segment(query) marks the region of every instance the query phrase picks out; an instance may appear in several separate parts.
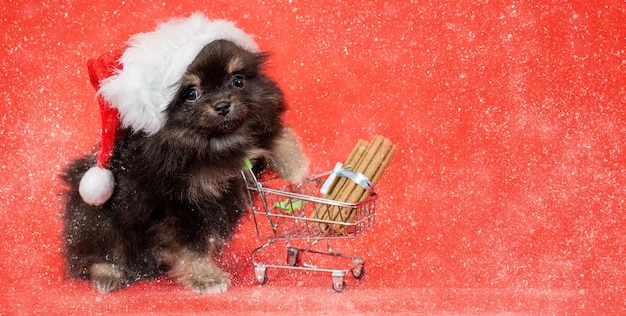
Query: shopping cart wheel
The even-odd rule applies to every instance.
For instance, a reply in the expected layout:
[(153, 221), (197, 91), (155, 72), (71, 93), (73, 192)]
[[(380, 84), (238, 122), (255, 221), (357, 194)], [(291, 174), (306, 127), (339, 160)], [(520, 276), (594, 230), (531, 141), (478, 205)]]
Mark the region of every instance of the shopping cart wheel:
[(361, 279), (364, 275), (365, 274), (364, 263), (362, 262), (355, 264), (354, 268), (352, 269), (352, 273), (355, 279)]
[(299, 249), (290, 247), (287, 252), (287, 264), (290, 266), (295, 267), (299, 265), (301, 261), (301, 252)]
[(257, 266), (255, 266), (255, 280), (258, 284), (262, 285), (266, 283), (268, 279), (267, 274), (267, 270), (265, 266), (261, 265)]
[(336, 271), (332, 273), (332, 287), (334, 291), (340, 293), (344, 291), (346, 287), (346, 283), (344, 279), (344, 273), (339, 271)]

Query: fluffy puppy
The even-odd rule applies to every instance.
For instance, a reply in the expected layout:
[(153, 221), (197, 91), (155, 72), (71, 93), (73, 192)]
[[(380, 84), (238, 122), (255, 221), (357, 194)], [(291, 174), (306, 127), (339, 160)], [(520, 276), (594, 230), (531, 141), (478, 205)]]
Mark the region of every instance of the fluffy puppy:
[(176, 98), (166, 107), (163, 127), (153, 135), (126, 129), (116, 145), (110, 169), (115, 176), (116, 186), (112, 197), (102, 206), (92, 206), (83, 201), (78, 192), (79, 180), (94, 162), (94, 158), (88, 157), (75, 160), (66, 170), (63, 178), (69, 187), (65, 212), (65, 229), (67, 269), (71, 277), (90, 279), (96, 289), (103, 293), (114, 291), (139, 280), (153, 277), (165, 273), (196, 292), (217, 293), (227, 290), (230, 284), (229, 275), (221, 270), (214, 261), (224, 243), (233, 233), (246, 208), (246, 190), (241, 171), (244, 159), (249, 157), (258, 168), (268, 165), (284, 179), (293, 182), (301, 181), (307, 173), (306, 161), (295, 135), (280, 120), (285, 108), (282, 91), (261, 71), (266, 55), (247, 51), (226, 40), (217, 40), (205, 46), (189, 66), (179, 83)]

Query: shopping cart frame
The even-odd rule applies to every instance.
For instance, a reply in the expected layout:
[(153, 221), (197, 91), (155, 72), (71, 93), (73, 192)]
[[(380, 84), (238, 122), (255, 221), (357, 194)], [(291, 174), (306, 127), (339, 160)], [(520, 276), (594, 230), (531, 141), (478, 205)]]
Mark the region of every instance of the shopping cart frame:
[[(264, 284), (268, 281), (267, 269), (284, 269), (330, 273), (332, 277), (332, 288), (337, 292), (343, 292), (346, 286), (345, 275), (351, 272), (355, 279), (361, 279), (365, 273), (365, 261), (363, 257), (346, 255), (331, 248), (331, 240), (353, 238), (368, 229), (373, 225), (376, 216), (375, 209), (377, 194), (372, 191), (365, 200), (357, 203), (341, 202), (320, 197), (319, 190), (331, 172), (325, 173), (311, 177), (299, 184), (288, 184), (275, 177), (260, 182), (251, 170), (243, 170), (242, 174), (247, 186), (248, 197), (258, 238), (265, 243), (252, 251), (252, 261), (254, 266), (256, 283)], [(260, 254), (276, 247), (284, 241), (287, 252), (286, 264), (268, 262), (258, 258)], [(334, 264), (328, 267), (305, 262), (304, 256), (309, 254), (337, 258), (341, 261), (349, 261), (349, 264)], [(349, 213), (351, 217), (338, 216), (332, 220), (313, 217), (311, 212), (339, 210), (340, 214)], [(299, 247), (291, 243), (304, 244)]]

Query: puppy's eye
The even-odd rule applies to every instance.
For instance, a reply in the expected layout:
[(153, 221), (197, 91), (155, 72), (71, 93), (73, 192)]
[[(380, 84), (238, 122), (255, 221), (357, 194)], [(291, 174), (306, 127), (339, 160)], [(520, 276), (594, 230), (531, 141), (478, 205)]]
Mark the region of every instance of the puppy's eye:
[(183, 96), (186, 101), (194, 101), (200, 98), (201, 94), (200, 90), (196, 87), (189, 87), (183, 94)]
[(242, 75), (234, 75), (232, 80), (232, 84), (234, 88), (240, 89), (244, 88), (245, 84), (245, 77)]

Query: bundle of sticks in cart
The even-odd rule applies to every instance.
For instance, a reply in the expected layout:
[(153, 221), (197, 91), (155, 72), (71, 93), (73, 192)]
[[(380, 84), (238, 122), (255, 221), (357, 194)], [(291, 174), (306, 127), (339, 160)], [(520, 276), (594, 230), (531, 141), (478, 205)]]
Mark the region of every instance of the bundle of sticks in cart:
[[(365, 185), (347, 177), (342, 177), (333, 182), (324, 194), (324, 198), (341, 202), (352, 203), (358, 203), (367, 199), (370, 194), (370, 190), (369, 185), (373, 186), (377, 184), (396, 152), (396, 146), (389, 140), (377, 134), (370, 143), (360, 139), (349, 155), (342, 168), (349, 170), (362, 178), (364, 177), (368, 183)], [(312, 213), (311, 218), (319, 220), (348, 223), (354, 222), (356, 214), (355, 209), (338, 206), (329, 206), (331, 207), (318, 208)], [(319, 222), (319, 228), (325, 233), (329, 233), (346, 234), (347, 225), (323, 222)]]

